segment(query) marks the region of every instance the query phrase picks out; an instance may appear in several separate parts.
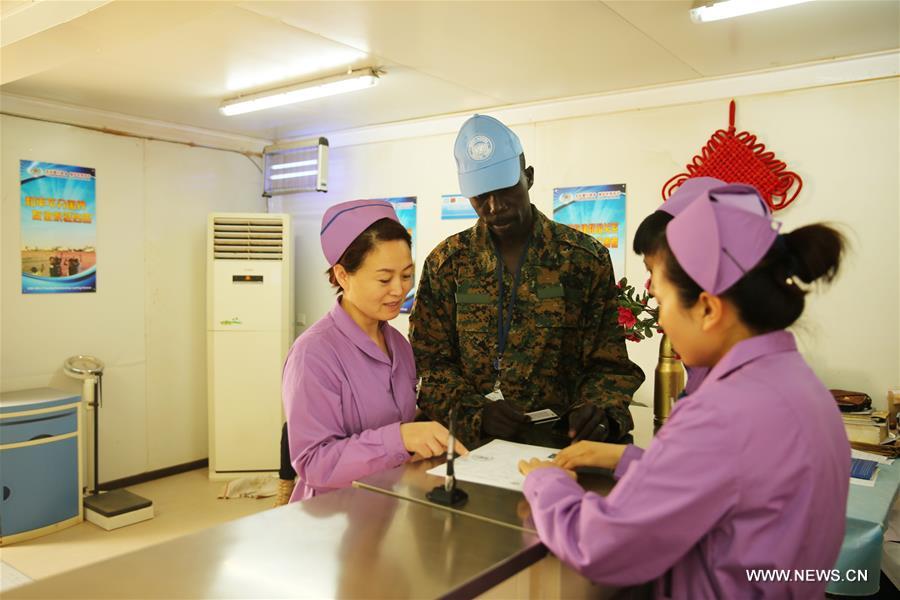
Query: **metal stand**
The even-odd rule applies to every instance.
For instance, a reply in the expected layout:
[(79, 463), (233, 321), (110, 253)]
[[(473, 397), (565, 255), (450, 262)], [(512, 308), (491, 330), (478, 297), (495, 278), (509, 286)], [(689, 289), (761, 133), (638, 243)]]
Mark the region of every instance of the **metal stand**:
[(102, 405), (102, 385), (103, 363), (93, 357), (79, 355), (66, 360), (64, 368), (67, 375), (84, 381), (84, 395), (94, 396), (88, 406), (94, 409), (93, 420), (93, 489), (83, 500), (85, 519), (105, 529), (110, 530), (152, 518), (154, 515), (152, 501), (132, 493), (124, 489), (113, 490), (101, 494), (99, 478), (99, 409)]
[(92, 522), (109, 530), (138, 521), (127, 517), (127, 513), (138, 511), (150, 510), (149, 516), (145, 516), (137, 520), (144, 520), (153, 516), (152, 511), (152, 501), (132, 493), (124, 489), (114, 490), (101, 494), (99, 479), (99, 409), (102, 404), (102, 372), (95, 375), (94, 388), (94, 398), (91, 405), (94, 409), (93, 422), (94, 453), (93, 457), (94, 471), (94, 484), (90, 495), (85, 498), (83, 502), (88, 521)]
[(441, 485), (436, 487), (426, 494), (426, 498), (434, 503), (446, 506), (459, 506), (465, 503), (468, 499), (468, 494), (464, 491), (454, 486), (451, 490), (447, 490)]

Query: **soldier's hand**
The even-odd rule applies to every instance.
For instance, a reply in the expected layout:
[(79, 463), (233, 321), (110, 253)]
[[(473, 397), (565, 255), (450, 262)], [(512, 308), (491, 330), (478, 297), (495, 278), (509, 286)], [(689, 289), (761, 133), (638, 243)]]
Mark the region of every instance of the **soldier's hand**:
[(572, 411), (569, 416), (569, 437), (576, 441), (582, 440), (603, 441), (607, 439), (609, 430), (605, 413), (592, 404), (588, 404)]
[(520, 427), (529, 422), (529, 418), (506, 400), (498, 400), (487, 404), (482, 410), (482, 429), (484, 434), (491, 437), (497, 437), (507, 439), (514, 437)]

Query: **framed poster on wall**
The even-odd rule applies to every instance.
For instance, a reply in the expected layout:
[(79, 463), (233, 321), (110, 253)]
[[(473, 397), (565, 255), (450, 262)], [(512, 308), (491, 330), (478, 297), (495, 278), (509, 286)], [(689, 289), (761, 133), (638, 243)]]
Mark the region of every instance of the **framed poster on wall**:
[(468, 198), (459, 194), (448, 194), (440, 196), (442, 200), (441, 207), (441, 219), (444, 220), (470, 219), (475, 220), (478, 216), (472, 207)]
[(609, 251), (616, 279), (623, 277), (625, 272), (626, 227), (626, 184), (607, 184), (590, 186), (555, 188), (553, 196), (553, 217), (557, 222), (566, 224), (599, 240)]
[(97, 291), (96, 246), (96, 225), (95, 170), (91, 168), (28, 160), (20, 160), (21, 285), (23, 294), (88, 293)]

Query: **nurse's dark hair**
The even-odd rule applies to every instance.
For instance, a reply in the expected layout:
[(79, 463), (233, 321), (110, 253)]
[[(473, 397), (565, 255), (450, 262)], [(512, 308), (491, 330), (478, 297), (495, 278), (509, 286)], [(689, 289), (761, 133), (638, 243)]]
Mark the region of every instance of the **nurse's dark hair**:
[(655, 255), (659, 247), (660, 239), (665, 242), (665, 227), (674, 217), (668, 213), (657, 210), (644, 219), (639, 226), (635, 234), (633, 242), (633, 248), (634, 252), (640, 255)]
[[(343, 266), (346, 271), (352, 274), (360, 268), (367, 254), (372, 251), (377, 243), (381, 242), (403, 240), (411, 247), (411, 235), (405, 227), (393, 219), (383, 218), (373, 223), (355, 238), (343, 253), (337, 263)], [(334, 268), (330, 267), (326, 272), (332, 286), (336, 288), (336, 293), (341, 293), (341, 289), (334, 272)]]
[[(761, 261), (720, 296), (735, 305), (743, 322), (757, 334), (783, 329), (794, 323), (801, 315), (805, 306), (805, 296), (810, 290), (799, 283), (810, 284), (821, 281), (829, 284), (836, 276), (847, 245), (845, 236), (836, 229), (826, 224), (812, 224), (779, 236)], [(656, 212), (645, 219), (636, 233), (633, 246), (636, 253), (662, 259), (667, 279), (676, 287), (682, 306), (689, 307), (695, 304), (702, 290), (680, 266), (669, 248), (665, 234), (665, 226), (672, 218), (669, 214)]]

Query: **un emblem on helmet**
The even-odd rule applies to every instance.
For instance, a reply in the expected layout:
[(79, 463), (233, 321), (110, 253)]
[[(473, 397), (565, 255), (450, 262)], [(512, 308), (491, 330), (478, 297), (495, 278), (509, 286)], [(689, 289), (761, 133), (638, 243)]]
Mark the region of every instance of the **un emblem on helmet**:
[(490, 138), (482, 135), (478, 135), (470, 139), (467, 146), (467, 153), (472, 160), (481, 161), (488, 159), (493, 154), (493, 144)]

